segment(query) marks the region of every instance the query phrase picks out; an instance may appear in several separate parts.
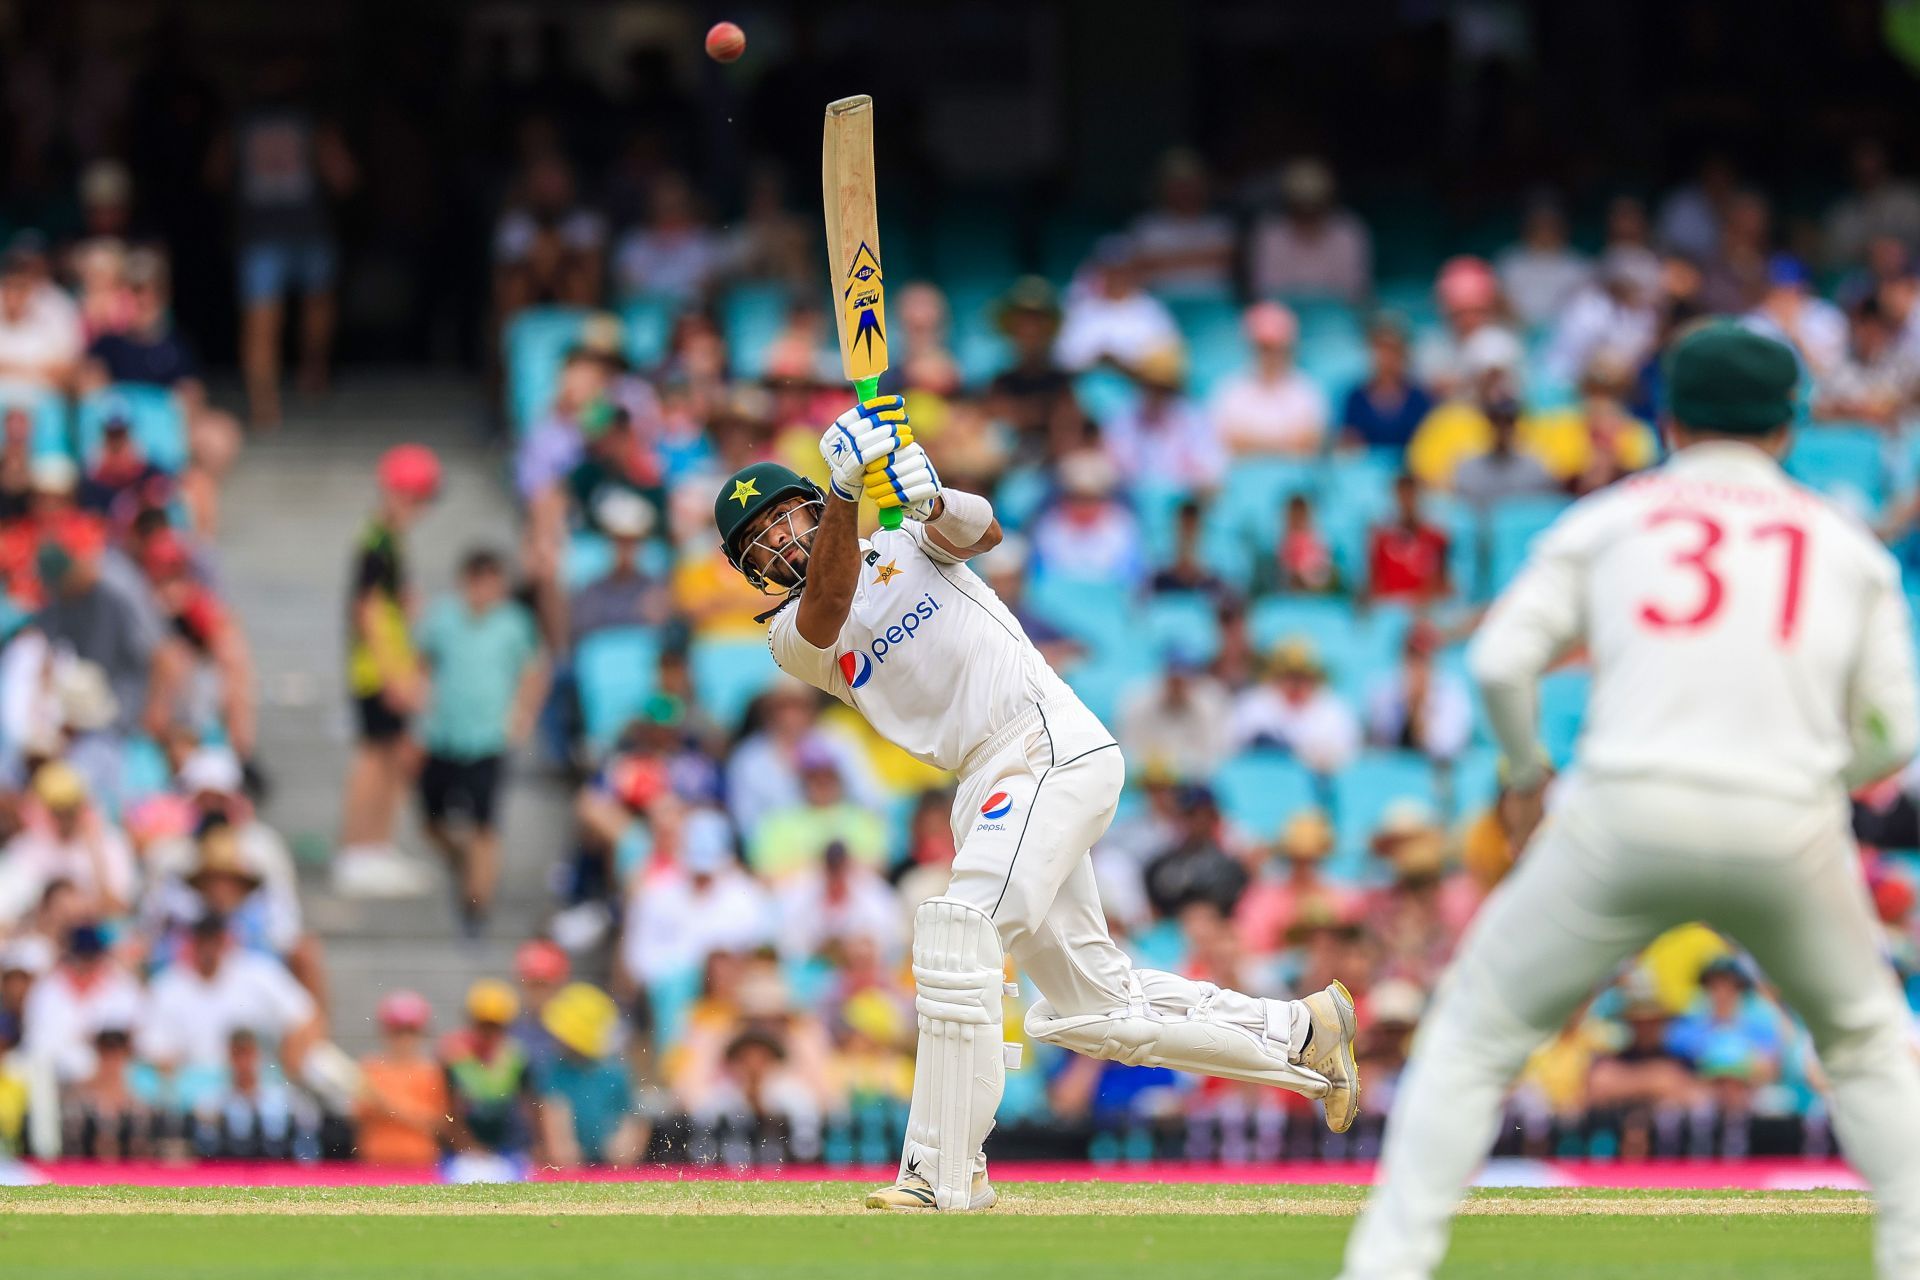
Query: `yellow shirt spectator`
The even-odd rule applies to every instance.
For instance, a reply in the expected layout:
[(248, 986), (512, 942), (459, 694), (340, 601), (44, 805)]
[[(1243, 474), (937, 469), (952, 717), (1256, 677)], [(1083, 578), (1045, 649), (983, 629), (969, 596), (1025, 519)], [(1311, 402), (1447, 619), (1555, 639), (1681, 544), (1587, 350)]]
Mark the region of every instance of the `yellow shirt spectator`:
[[(1453, 400), (1438, 406), (1422, 421), (1408, 447), (1407, 464), (1426, 486), (1449, 488), (1455, 469), (1466, 459), (1485, 453), (1493, 445), (1493, 428), (1485, 413), (1471, 401)], [(1515, 448), (1537, 459), (1556, 480), (1570, 480), (1586, 471), (1591, 463), (1593, 444), (1583, 408), (1577, 407), (1524, 416), (1519, 423)], [(1646, 424), (1634, 419), (1629, 429), (1618, 433), (1612, 445), (1616, 461), (1626, 470), (1638, 470), (1653, 464), (1658, 453), (1656, 436)]]

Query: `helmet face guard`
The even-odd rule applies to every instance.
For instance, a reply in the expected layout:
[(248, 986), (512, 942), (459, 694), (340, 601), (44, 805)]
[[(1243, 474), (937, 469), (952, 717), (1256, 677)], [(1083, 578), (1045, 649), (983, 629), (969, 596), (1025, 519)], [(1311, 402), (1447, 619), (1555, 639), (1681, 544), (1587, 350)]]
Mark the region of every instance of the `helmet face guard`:
[[(816, 494), (798, 494), (802, 499), (771, 519), (750, 538), (738, 545), (722, 544), (729, 561), (754, 588), (766, 594), (790, 594), (805, 585), (805, 567), (796, 570), (784, 554), (785, 548), (798, 544), (811, 554), (811, 546), (824, 510), (824, 501)], [(793, 517), (804, 511), (812, 513), (812, 524), (803, 530), (795, 526)], [(778, 548), (769, 539), (770, 534), (783, 526), (788, 536)], [(756, 567), (750, 554), (757, 548), (765, 553), (765, 569)]]

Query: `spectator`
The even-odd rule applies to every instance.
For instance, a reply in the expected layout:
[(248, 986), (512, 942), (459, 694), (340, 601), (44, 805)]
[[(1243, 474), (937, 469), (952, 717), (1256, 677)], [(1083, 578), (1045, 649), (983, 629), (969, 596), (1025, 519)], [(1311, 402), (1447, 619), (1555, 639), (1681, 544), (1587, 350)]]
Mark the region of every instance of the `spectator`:
[(1491, 429), (1482, 406), (1501, 400), (1520, 400), (1524, 352), (1517, 338), (1502, 328), (1483, 326), (1466, 342), (1460, 354), (1461, 381), (1451, 397), (1437, 405), (1419, 425), (1407, 447), (1406, 464), (1424, 485), (1450, 487), (1455, 469), (1464, 458), (1484, 452), (1490, 444)]
[(593, 306), (599, 303), (605, 264), (607, 233), (604, 217), (577, 198), (574, 173), (567, 159), (556, 151), (544, 149), (528, 159), (513, 203), (503, 212), (493, 238), (495, 317), (503, 323), (525, 307), (538, 305)]
[[(473, 936), (483, 930), (498, 878), (497, 805), (507, 751), (528, 740), (547, 688), (547, 671), (531, 614), (509, 596), (505, 565), (497, 553), (483, 549), (469, 552), (461, 566), (459, 598), (445, 597), (436, 602), (421, 626), (418, 647), (431, 679), (432, 697), (422, 730), (427, 754), (420, 776), (420, 794), (428, 835), (445, 855), (459, 883), (458, 902), (464, 928)], [(453, 824), (462, 817), (469, 826), (463, 836)]]
[(1434, 291), (1445, 327), (1423, 338), (1415, 353), (1415, 378), (1429, 389), (1435, 398), (1443, 400), (1464, 393), (1486, 370), (1486, 357), (1480, 353), (1510, 348), (1516, 353), (1512, 360), (1517, 369), (1520, 346), (1517, 338), (1501, 323), (1502, 305), (1498, 277), (1484, 259), (1465, 255), (1448, 258), (1437, 275)]
[(547, 1004), (541, 1016), (542, 1024), (559, 1047), (558, 1054), (534, 1073), (545, 1163), (563, 1170), (589, 1165), (631, 1166), (644, 1154), (648, 1133), (618, 1054), (619, 1011), (611, 998), (596, 987), (576, 982), (561, 989)]
[(1232, 709), (1231, 698), (1222, 683), (1205, 673), (1204, 665), (1177, 647), (1165, 657), (1162, 675), (1126, 698), (1119, 719), (1119, 740), (1128, 759), (1147, 765), (1180, 768), (1200, 777), (1210, 776), (1228, 754), (1228, 745), (1220, 731)]
[(1857, 305), (1848, 321), (1848, 346), (1843, 360), (1816, 388), (1812, 409), (1815, 419), (1863, 421), (1890, 427), (1911, 407), (1920, 391), (1920, 363), (1913, 352), (1899, 345), (1898, 335), (1876, 297), (1871, 295)]
[(57, 1080), (65, 1087), (94, 1079), (101, 1065), (96, 1053), (102, 1033), (125, 1030), (139, 1024), (146, 996), (139, 983), (108, 954), (105, 934), (97, 924), (86, 923), (69, 930), (57, 965), (34, 983), (26, 998), (23, 1014), (24, 1045), (30, 1054), (50, 1064)]
[(576, 646), (582, 638), (601, 630), (660, 625), (668, 617), (668, 601), (664, 584), (640, 566), (639, 552), (655, 523), (654, 506), (640, 495), (616, 488), (600, 497), (594, 504), (595, 521), (612, 546), (612, 561), (606, 572), (573, 592), (568, 605), (569, 639)]
[(1422, 619), (1410, 626), (1404, 641), (1400, 668), (1376, 680), (1367, 699), (1367, 738), (1371, 745), (1392, 749), (1417, 751), (1438, 762), (1453, 761), (1467, 745), (1472, 723), (1471, 699), (1463, 682), (1454, 674), (1436, 669), (1435, 656), (1442, 637), (1432, 623)]
[(1431, 396), (1411, 378), (1406, 333), (1401, 321), (1389, 315), (1376, 316), (1367, 331), (1370, 366), (1367, 378), (1349, 391), (1341, 413), (1342, 436), (1346, 441), (1377, 448), (1403, 450), (1413, 437), (1416, 428), (1434, 406)]
[(1142, 359), (1127, 370), (1140, 390), (1136, 400), (1115, 412), (1101, 427), (1101, 438), (1124, 483), (1134, 486), (1152, 484), (1185, 492), (1208, 491), (1218, 486), (1225, 474), (1227, 459), (1215, 424), (1204, 409), (1184, 394), (1185, 377), (1184, 360), (1177, 348), (1165, 348)]
[(1779, 1078), (1786, 1046), (1779, 1013), (1753, 991), (1753, 982), (1740, 960), (1729, 955), (1710, 961), (1700, 972), (1701, 994), (1687, 1012), (1673, 1022), (1668, 1031), (1667, 1045), (1705, 1079), (1723, 1116), (1750, 1111), (1755, 1090)]
[(647, 223), (629, 230), (616, 246), (613, 270), (619, 297), (662, 296), (682, 301), (699, 301), (713, 285), (725, 262), (725, 245), (702, 221), (693, 188), (681, 174), (666, 173), (656, 176), (649, 190)]
[(726, 1044), (720, 1074), (714, 1086), (689, 1108), (696, 1119), (708, 1128), (740, 1135), (738, 1150), (741, 1157), (763, 1143), (773, 1151), (789, 1151), (798, 1159), (818, 1149), (821, 1109), (817, 1097), (790, 1063), (791, 1049), (776, 1033), (749, 1027)]
[(1672, 1016), (1637, 970), (1621, 988), (1620, 1018), (1626, 1041), (1592, 1062), (1584, 1100), (1588, 1110), (1619, 1115), (1622, 1154), (1630, 1158), (1678, 1154), (1678, 1131), (1686, 1115), (1699, 1106), (1705, 1094), (1685, 1059), (1670, 1046)]
[(725, 819), (711, 809), (688, 812), (672, 831), (661, 833), (671, 837), (670, 860), (662, 859), (631, 878), (626, 926), (620, 945), (620, 959), (627, 975), (637, 986), (650, 986), (698, 973), (714, 953), (746, 952), (774, 941), (772, 900), (763, 886), (739, 866)]
[(80, 379), (81, 392), (95, 392), (119, 383), (170, 389), (187, 432), (188, 464), (178, 480), (195, 528), (209, 535), (217, 526), (218, 490), (239, 454), (241, 431), (233, 416), (208, 402), (196, 353), (173, 324), (168, 266), (164, 256), (153, 250), (137, 250), (127, 255), (124, 271), (128, 315), (124, 326), (93, 338)]
[(1354, 713), (1328, 684), (1327, 673), (1312, 645), (1302, 638), (1288, 638), (1276, 646), (1269, 661), (1267, 679), (1237, 695), (1227, 729), (1233, 749), (1272, 748), (1292, 753), (1310, 770), (1324, 775), (1336, 772), (1355, 757), (1360, 744), (1360, 726)]
[(34, 458), (34, 419), (28, 407), (18, 403), (0, 404), (0, 526), (20, 520), (28, 515), (31, 501)]
[(78, 890), (77, 908), (91, 919), (110, 919), (131, 909), (138, 891), (138, 867), (124, 834), (92, 803), (85, 780), (75, 768), (58, 760), (43, 765), (32, 775), (31, 792), (34, 802), (23, 828), (0, 851), (0, 923), (18, 923), (40, 901), (50, 885), (63, 881)]
[(1502, 290), (1518, 322), (1532, 330), (1549, 325), (1588, 281), (1592, 269), (1584, 256), (1569, 247), (1565, 214), (1552, 200), (1537, 200), (1525, 215), (1521, 242), (1503, 251), (1494, 264)]
[(202, 1099), (195, 1108), (193, 1146), (196, 1154), (204, 1158), (291, 1160), (310, 1162), (319, 1158), (319, 1110), (312, 1100), (281, 1079), (263, 1074), (258, 1038), (252, 1030), (241, 1026), (229, 1034), (226, 1077), (223, 1088)]
[(163, 529), (141, 544), (138, 555), (156, 606), (175, 643), (175, 651), (185, 668), (171, 720), (193, 726), (219, 726), (234, 754), (251, 760), (255, 752), (257, 729), (256, 683), (252, 649), (244, 628), (196, 570), (192, 553), (185, 541), (170, 529)]
[(1155, 572), (1150, 585), (1154, 593), (1198, 593), (1214, 599), (1232, 594), (1232, 590), (1210, 565), (1202, 545), (1202, 506), (1196, 499), (1184, 499), (1175, 510), (1175, 545), (1172, 560)]
[(88, 464), (83, 480), (76, 490), (76, 505), (83, 511), (102, 518), (125, 520), (129, 512), (145, 504), (149, 496), (164, 492), (171, 486), (167, 476), (147, 458), (143, 449), (133, 437), (133, 423), (124, 405), (115, 405), (101, 426), (100, 442)]
[(1144, 581), (1147, 568), (1145, 551), (1138, 523), (1130, 508), (1114, 495), (1119, 476), (1113, 460), (1102, 451), (1086, 450), (1062, 458), (1057, 470), (1061, 493), (1058, 501), (1048, 505), (1034, 522), (1031, 535), (1036, 574), (1109, 584), (1131, 591)]
[(771, 813), (797, 805), (803, 799), (802, 758), (825, 755), (833, 760), (846, 793), (859, 806), (877, 808), (881, 798), (869, 768), (852, 742), (818, 726), (819, 694), (795, 679), (777, 679), (756, 704), (754, 728), (736, 745), (726, 764), (725, 791), (729, 814), (736, 829), (749, 837)]
[(836, 959), (852, 939), (862, 939), (874, 946), (888, 963), (898, 963), (904, 944), (900, 911), (892, 889), (876, 870), (853, 861), (845, 844), (836, 840), (826, 846), (817, 865), (789, 875), (779, 892), (774, 915), (780, 923), (780, 951), (790, 963)]
[(1373, 893), (1367, 909), (1372, 934), (1382, 948), (1378, 962), (1384, 974), (1418, 981), (1442, 972), (1463, 929), (1481, 900), (1476, 888), (1462, 876), (1447, 874), (1447, 839), (1434, 814), (1422, 800), (1407, 798), (1390, 803), (1372, 837), (1373, 850), (1390, 870), (1392, 882)]
[(407, 443), (387, 450), (378, 466), (379, 506), (356, 547), (348, 615), (350, 643), (348, 681), (358, 717), (358, 739), (344, 787), (341, 848), (332, 869), (337, 890), (349, 896), (404, 897), (425, 892), (423, 871), (402, 857), (393, 846), (393, 829), (405, 789), (408, 721), (424, 704), (426, 684), (408, 626), (412, 603), (404, 544), (405, 533), (424, 513), (441, 486), (439, 459), (426, 447)]
[(1702, 260), (1701, 302), (1709, 311), (1719, 313), (1741, 313), (1755, 305), (1766, 286), (1771, 256), (1774, 250), (1770, 208), (1765, 196), (1747, 190), (1736, 195), (1728, 205), (1722, 222), (1719, 247), (1714, 254)]
[(1553, 493), (1559, 488), (1553, 476), (1533, 453), (1521, 452), (1516, 445), (1519, 429), (1519, 405), (1511, 399), (1497, 399), (1481, 406), (1491, 433), (1487, 451), (1462, 460), (1453, 472), (1452, 488), (1457, 496), (1481, 514), (1509, 499)]
[(1394, 482), (1395, 513), (1391, 519), (1375, 525), (1369, 536), (1366, 595), (1373, 601), (1424, 604), (1443, 599), (1452, 592), (1449, 564), (1451, 538), (1441, 527), (1426, 520), (1422, 512), (1420, 483), (1410, 471), (1397, 476)]
[(1579, 402), (1566, 409), (1532, 414), (1520, 422), (1519, 433), (1523, 449), (1539, 459), (1557, 483), (1570, 487), (1576, 496), (1587, 494), (1657, 462), (1660, 448), (1653, 429), (1630, 413), (1623, 400), (1632, 385), (1628, 369), (1604, 356), (1596, 358), (1581, 375)]
[(1334, 178), (1329, 168), (1319, 159), (1303, 158), (1288, 163), (1279, 175), (1278, 190), (1281, 207), (1278, 215), (1264, 214), (1254, 223), (1249, 250), (1251, 283), (1255, 293), (1330, 298), (1358, 306), (1372, 290), (1371, 240), (1366, 228), (1354, 214), (1336, 205)]
[(381, 1048), (359, 1061), (363, 1090), (355, 1109), (356, 1131), (355, 1154), (365, 1163), (386, 1167), (430, 1167), (438, 1161), (451, 1103), (446, 1072), (428, 1051), (426, 1037), (432, 1010), (425, 998), (408, 989), (387, 993), (377, 1005), (376, 1016)]
[(1920, 184), (1893, 174), (1885, 146), (1876, 139), (1860, 138), (1849, 148), (1849, 168), (1852, 191), (1835, 203), (1826, 216), (1824, 231), (1826, 261), (1835, 266), (1849, 266), (1864, 260), (1871, 242), (1885, 236), (1904, 244), (1910, 253), (1920, 249)]
[(813, 225), (788, 208), (781, 171), (777, 164), (760, 162), (749, 171), (743, 211), (728, 239), (727, 256), (729, 273), (743, 279), (779, 284), (810, 297), (818, 297), (818, 264)]
[(798, 756), (802, 794), (798, 804), (774, 811), (747, 835), (748, 862), (756, 874), (775, 883), (814, 866), (832, 843), (840, 842), (853, 860), (874, 870), (884, 869), (888, 857), (886, 826), (878, 814), (848, 797), (836, 756), (813, 742), (803, 743)]
[(1146, 284), (1160, 294), (1207, 295), (1223, 293), (1227, 289), (1234, 244), (1234, 227), (1228, 218), (1211, 210), (1208, 170), (1198, 152), (1178, 147), (1163, 154), (1158, 164), (1156, 205), (1135, 220), (1129, 232), (1138, 252), (1139, 269)]
[(216, 182), (232, 185), (237, 198), (235, 234), (239, 252), (238, 270), (243, 302), (241, 357), (251, 420), (257, 427), (272, 428), (280, 422), (279, 382), (281, 334), (286, 296), (296, 290), (301, 296), (299, 389), (311, 395), (325, 390), (335, 321), (334, 285), (339, 261), (327, 200), (344, 196), (358, 183), (358, 166), (337, 128), (321, 118), (307, 105), (305, 69), (296, 58), (275, 58), (260, 64), (253, 102), (241, 112), (230, 137), (217, 148), (211, 163)]
[(1223, 849), (1220, 839), (1221, 818), (1213, 792), (1203, 784), (1188, 784), (1180, 788), (1174, 799), (1177, 824), (1172, 844), (1155, 855), (1144, 867), (1144, 882), (1148, 899), (1159, 918), (1178, 917), (1190, 904), (1203, 903), (1229, 915), (1247, 886), (1247, 875), (1240, 862)]
[(1550, 377), (1572, 384), (1597, 356), (1631, 368), (1637, 368), (1653, 348), (1659, 331), (1659, 304), (1662, 282), (1660, 259), (1647, 250), (1613, 249), (1601, 259), (1597, 283), (1584, 290), (1569, 304), (1554, 330), (1543, 363)]
[(1813, 293), (1811, 276), (1805, 265), (1791, 254), (1779, 253), (1769, 259), (1767, 287), (1756, 306), (1746, 315), (1750, 327), (1793, 346), (1805, 369), (1817, 383), (1836, 372), (1845, 358), (1848, 335), (1846, 317), (1837, 307)]
[(68, 271), (73, 281), (75, 300), (84, 339), (90, 343), (102, 337), (120, 332), (131, 324), (132, 301), (127, 290), (124, 275), (129, 249), (125, 242), (116, 236), (99, 236), (82, 241), (70, 250), (67, 260)]
[(515, 458), (515, 483), (521, 498), (529, 504), (563, 486), (584, 455), (590, 420), (597, 432), (613, 419), (616, 382), (626, 363), (615, 348), (610, 350), (595, 326), (586, 332), (597, 341), (581, 341), (568, 350), (561, 364), (555, 398), (544, 415), (521, 440)]
[(492, 1156), (512, 1163), (528, 1155), (535, 1131), (532, 1121), (535, 1094), (526, 1052), (506, 1030), (520, 1011), (512, 988), (496, 980), (484, 979), (471, 984), (466, 995), (467, 1026), (443, 1038), (439, 1051), (452, 1111), (447, 1118), (447, 1139), (456, 1153), (480, 1157), (476, 1166)]
[(520, 945), (515, 952), (514, 970), (520, 997), (520, 1013), (510, 1028), (536, 1070), (552, 1060), (558, 1051), (558, 1046), (544, 1024), (543, 1015), (547, 1005), (571, 977), (571, 962), (567, 952), (554, 942), (544, 939), (534, 939)]
[(1214, 394), (1209, 410), (1220, 441), (1231, 454), (1306, 456), (1319, 454), (1327, 434), (1329, 407), (1320, 387), (1294, 365), (1300, 325), (1292, 310), (1279, 303), (1265, 302), (1249, 307), (1244, 316), (1244, 332), (1255, 353), (1254, 369), (1225, 382)]
[(1339, 567), (1328, 539), (1318, 526), (1312, 504), (1305, 494), (1295, 493), (1287, 497), (1280, 531), (1270, 565), (1265, 566), (1279, 591), (1297, 594), (1336, 594), (1342, 590)]
[(1012, 349), (1013, 362), (994, 376), (987, 389), (987, 404), (994, 417), (1006, 423), (1016, 435), (1019, 456), (1027, 461), (1060, 455), (1084, 444), (1085, 426), (1073, 396), (1072, 377), (1055, 359), (1055, 341), (1061, 327), (1062, 311), (1053, 287), (1043, 276), (1024, 276), (1014, 282), (995, 309), (995, 324)]
[(1657, 240), (1662, 248), (1699, 262), (1709, 259), (1720, 250), (1725, 221), (1739, 194), (1739, 175), (1731, 157), (1717, 151), (1701, 157), (1695, 180), (1672, 191), (1659, 208)]
[(1350, 891), (1333, 881), (1320, 869), (1337, 845), (1334, 829), (1326, 814), (1317, 808), (1298, 812), (1287, 821), (1260, 877), (1254, 880), (1235, 910), (1235, 926), (1248, 953), (1265, 956), (1283, 948), (1290, 933), (1310, 909), (1316, 905), (1347, 913), (1354, 905)]
[(67, 392), (83, 350), (83, 336), (75, 308), (61, 296), (49, 296), (43, 277), (43, 257), (39, 251), (16, 244), (0, 256), (0, 381), (40, 391)]
[(100, 1029), (87, 1047), (87, 1060), (93, 1065), (85, 1077), (65, 1083), (60, 1094), (62, 1117), (62, 1154), (109, 1161), (144, 1158), (152, 1153), (157, 1119), (150, 1104), (134, 1090), (135, 1066), (131, 1035), (126, 1026), (116, 1025)]
[(242, 1030), (273, 1037), (278, 1043), (278, 1059), (289, 1076), (298, 1077), (305, 1071), (308, 1053), (321, 1043), (322, 1029), (319, 1012), (311, 997), (275, 958), (242, 948), (230, 940), (227, 920), (209, 912), (193, 924), (182, 958), (167, 967), (153, 982), (136, 1042), (140, 1057), (165, 1072), (183, 1073), (182, 1086), (227, 1066), (232, 1034)]
[(1053, 353), (1060, 366), (1073, 373), (1082, 372), (1103, 361), (1131, 367), (1156, 352), (1180, 346), (1181, 337), (1168, 308), (1141, 288), (1134, 246), (1122, 236), (1109, 236), (1097, 245), (1084, 276), (1070, 291)]

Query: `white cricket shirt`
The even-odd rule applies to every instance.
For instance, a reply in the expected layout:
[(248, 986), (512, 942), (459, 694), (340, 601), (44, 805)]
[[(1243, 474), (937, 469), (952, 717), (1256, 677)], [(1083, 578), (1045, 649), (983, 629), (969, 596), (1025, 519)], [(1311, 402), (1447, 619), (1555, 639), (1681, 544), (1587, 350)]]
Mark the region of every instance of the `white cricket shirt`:
[(1535, 679), (1558, 654), (1585, 644), (1594, 679), (1575, 761), (1584, 775), (1656, 777), (1736, 790), (1823, 799), (1892, 771), (1912, 756), (1920, 736), (1911, 627), (1896, 562), (1862, 525), (1789, 477), (1761, 449), (1718, 440), (1690, 446), (1662, 467), (1578, 502), (1537, 541), (1526, 567), (1493, 607), (1469, 651), (1470, 667), (1483, 688), (1493, 729), (1510, 758), (1526, 758), (1536, 734)]
[(921, 523), (907, 519), (897, 531), (880, 530), (861, 542), (860, 574), (848, 617), (833, 649), (817, 649), (798, 632), (798, 598), (772, 617), (768, 642), (776, 663), (785, 671), (834, 696), (860, 712), (879, 733), (924, 763), (946, 770), (957, 769), (970, 752), (1035, 705), (1071, 694), (997, 596), (972, 570), (930, 542)]

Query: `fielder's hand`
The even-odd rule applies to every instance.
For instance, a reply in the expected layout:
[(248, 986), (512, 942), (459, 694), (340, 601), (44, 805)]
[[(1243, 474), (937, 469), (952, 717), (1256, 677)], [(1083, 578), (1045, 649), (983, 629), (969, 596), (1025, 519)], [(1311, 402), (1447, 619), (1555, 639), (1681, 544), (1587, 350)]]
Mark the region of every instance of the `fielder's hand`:
[(912, 443), (912, 435), (902, 398), (898, 396), (881, 396), (867, 401), (841, 415), (821, 437), (820, 450), (829, 470), (831, 487), (835, 495), (846, 501), (855, 502), (866, 485), (863, 476), (867, 465)]
[(1551, 778), (1550, 774), (1527, 788), (1506, 788), (1501, 792), (1496, 805), (1496, 813), (1507, 835), (1513, 855), (1517, 859), (1525, 849), (1543, 819), (1545, 811), (1544, 797)]
[(941, 483), (930, 459), (921, 445), (914, 441), (896, 452), (882, 466), (873, 468), (865, 477), (866, 492), (881, 507), (901, 506), (909, 518), (924, 521), (932, 514), (932, 507), (941, 490)]

